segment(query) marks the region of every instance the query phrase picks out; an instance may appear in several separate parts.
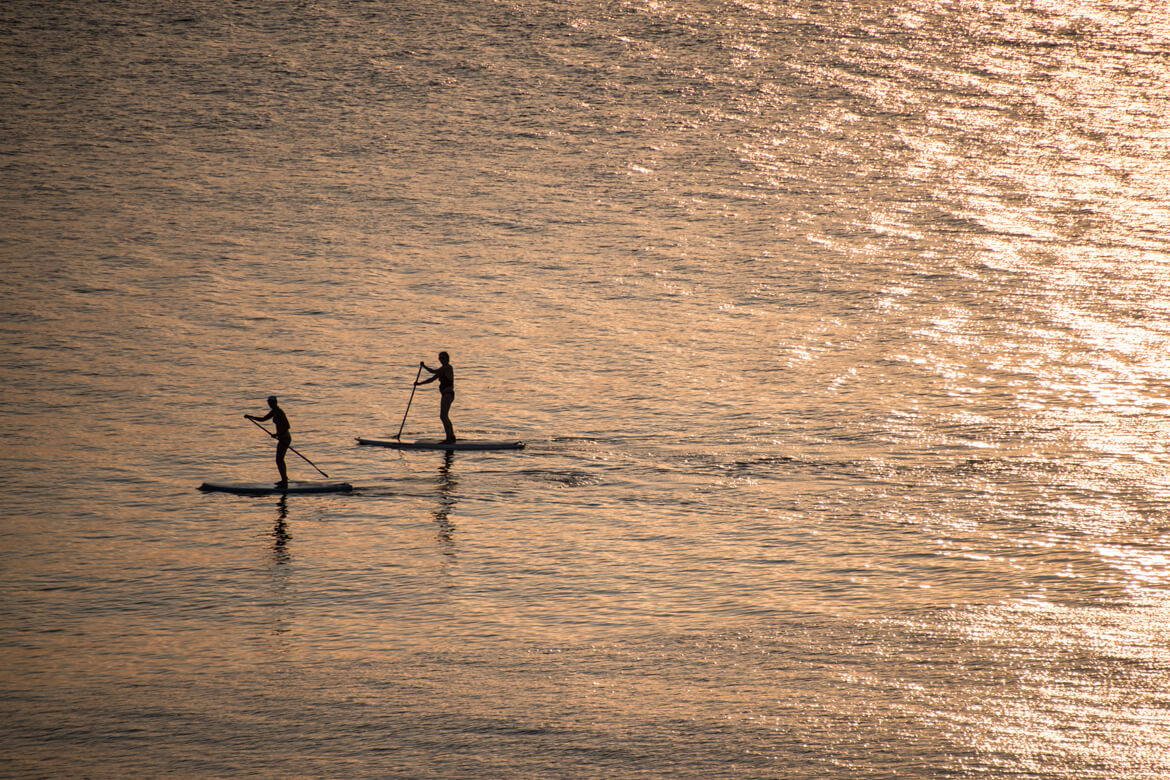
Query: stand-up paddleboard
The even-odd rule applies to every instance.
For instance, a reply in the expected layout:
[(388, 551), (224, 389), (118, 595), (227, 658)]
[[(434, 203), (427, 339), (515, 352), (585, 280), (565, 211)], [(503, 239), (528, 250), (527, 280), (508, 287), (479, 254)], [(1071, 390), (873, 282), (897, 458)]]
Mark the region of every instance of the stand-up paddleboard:
[(290, 481), (286, 487), (277, 487), (273, 482), (204, 482), (199, 489), (208, 492), (223, 492), (244, 495), (274, 495), (296, 493), (325, 493), (348, 492), (353, 489), (351, 483), (336, 481)]
[(355, 440), (362, 445), (378, 446), (404, 450), (459, 450), (463, 451), (506, 450), (516, 450), (523, 449), (526, 445), (523, 441), (507, 440), (496, 441), (488, 440), (458, 440), (454, 442), (446, 442), (442, 440), (423, 440), (408, 442), (390, 439), (386, 440), (359, 437)]

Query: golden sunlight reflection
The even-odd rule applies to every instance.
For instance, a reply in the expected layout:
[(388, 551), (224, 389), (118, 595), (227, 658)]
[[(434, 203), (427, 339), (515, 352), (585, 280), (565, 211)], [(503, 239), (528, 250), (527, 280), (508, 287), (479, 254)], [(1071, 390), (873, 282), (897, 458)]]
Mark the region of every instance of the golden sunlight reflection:
[[(6, 4), (0, 115), (22, 136), (5, 146), (0, 210), (6, 277), (3, 440), (7, 457), (0, 640), (15, 660), (0, 677), (0, 699), (16, 708), (0, 731), (0, 756), (31, 751), (14, 775), (300, 775), (520, 777), (585, 776), (1137, 779), (1170, 778), (1170, 57), (1170, 17), (1155, 0), (624, 0), (600, 2), (204, 3), (175, 14), (156, 0)], [(288, 405), (296, 448), (355, 489), (340, 496), (245, 497), (199, 493), (204, 478), (272, 479), (273, 443), (240, 416), (272, 392)], [(469, 439), (524, 438), (524, 451), (402, 452), (356, 446), (355, 436), (435, 438), (445, 392), (411, 384), (440, 349), (459, 366), (455, 426)]]
[(1143, 588), (1158, 588), (1170, 585), (1170, 555), (1165, 552), (1167, 539), (1157, 541), (1156, 547), (1152, 550), (1133, 545), (1101, 545), (1096, 550), (1107, 563), (1117, 568), (1124, 576), (1130, 588), (1140, 593)]
[[(1053, 759), (1062, 765), (1108, 772), (1112, 768), (1118, 777), (1156, 777), (1169, 766), (1165, 745), (1170, 732), (1170, 711), (1166, 692), (1170, 687), (1170, 651), (1163, 640), (1170, 628), (1170, 602), (1154, 591), (1147, 591), (1150, 598), (1123, 610), (1057, 605), (1039, 599), (973, 613), (949, 623), (949, 628), (981, 650), (963, 668), (969, 679), (969, 704), (940, 719), (967, 736), (973, 748), (989, 756), (1013, 756), (1009, 765), (1040, 775)], [(980, 658), (1011, 670), (1012, 684), (986, 686), (979, 670)], [(1131, 767), (1146, 767), (1150, 774), (1130, 774)], [(1119, 678), (1115, 661), (1126, 670)]]

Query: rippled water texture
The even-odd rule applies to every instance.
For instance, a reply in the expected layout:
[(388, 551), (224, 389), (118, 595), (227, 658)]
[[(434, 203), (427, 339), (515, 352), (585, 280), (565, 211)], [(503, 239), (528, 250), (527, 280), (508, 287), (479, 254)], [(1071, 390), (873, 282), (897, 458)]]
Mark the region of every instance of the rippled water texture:
[[(742, 2), (344, 2), (194, 4), (8, 1), (0, 6), (0, 490), (0, 775), (15, 777), (223, 777), (1162, 778), (1170, 774), (1168, 379), (1170, 28), (1153, 0)], [(271, 443), (244, 418), (275, 392), (292, 421), (295, 447), (352, 494), (253, 498), (199, 493), (204, 479), (275, 480)], [(525, 439), (524, 452), (400, 453), (355, 445), (354, 436), (438, 437), (436, 386), (409, 395), (419, 362), (450, 351), (459, 388), (452, 417), (461, 437)], [(319, 477), (305, 461), (289, 456), (293, 479)]]

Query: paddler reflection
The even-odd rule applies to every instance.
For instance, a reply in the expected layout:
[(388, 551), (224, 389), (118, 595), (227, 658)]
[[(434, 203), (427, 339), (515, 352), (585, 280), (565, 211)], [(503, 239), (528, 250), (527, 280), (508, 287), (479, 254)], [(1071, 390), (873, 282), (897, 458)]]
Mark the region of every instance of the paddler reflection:
[(458, 502), (453, 493), (457, 486), (457, 480), (451, 475), (451, 466), (455, 455), (452, 451), (448, 450), (443, 452), (443, 459), (439, 468), (437, 481), (439, 507), (432, 513), (438, 526), (438, 538), (445, 548), (446, 554), (452, 554), (454, 525), (449, 518), (450, 512)]

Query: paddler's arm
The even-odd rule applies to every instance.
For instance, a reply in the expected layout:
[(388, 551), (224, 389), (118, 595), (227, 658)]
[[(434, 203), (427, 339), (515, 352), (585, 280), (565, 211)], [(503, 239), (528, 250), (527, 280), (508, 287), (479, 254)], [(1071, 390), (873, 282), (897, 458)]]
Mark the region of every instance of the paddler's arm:
[(420, 367), (425, 369), (432, 374), (427, 380), (416, 380), (415, 385), (422, 385), (436, 381), (439, 377), (439, 370), (429, 368), (424, 362), (420, 362)]
[[(243, 417), (259, 423), (266, 421), (272, 418), (274, 414), (274, 411), (270, 410), (270, 412), (263, 417), (259, 417), (245, 413)], [(276, 434), (269, 432), (269, 435), (273, 438), (278, 438)]]

